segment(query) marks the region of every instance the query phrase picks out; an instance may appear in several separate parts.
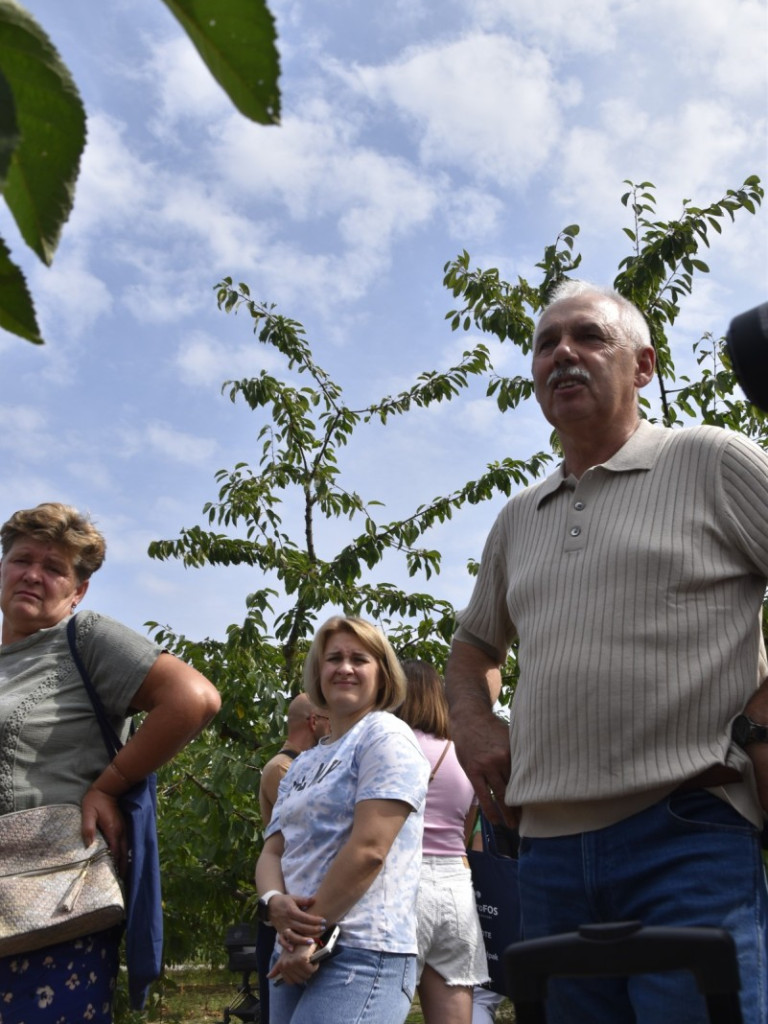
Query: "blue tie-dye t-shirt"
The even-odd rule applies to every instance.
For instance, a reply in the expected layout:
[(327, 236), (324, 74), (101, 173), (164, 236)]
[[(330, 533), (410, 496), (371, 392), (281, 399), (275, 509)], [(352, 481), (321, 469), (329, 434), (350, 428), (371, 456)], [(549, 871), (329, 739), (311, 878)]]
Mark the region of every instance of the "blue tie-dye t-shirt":
[(410, 727), (388, 712), (371, 712), (334, 743), (328, 737), (296, 759), (281, 782), (273, 815), (265, 836), (281, 832), (284, 840), (282, 867), (287, 892), (304, 896), (315, 895), (332, 862), (351, 833), (356, 802), (369, 799), (406, 801), (412, 808), (386, 857), (385, 865), (367, 891), (342, 918), (342, 942), (353, 947), (396, 953), (416, 953), (415, 903), (420, 873), (422, 850), (423, 818), (429, 766)]

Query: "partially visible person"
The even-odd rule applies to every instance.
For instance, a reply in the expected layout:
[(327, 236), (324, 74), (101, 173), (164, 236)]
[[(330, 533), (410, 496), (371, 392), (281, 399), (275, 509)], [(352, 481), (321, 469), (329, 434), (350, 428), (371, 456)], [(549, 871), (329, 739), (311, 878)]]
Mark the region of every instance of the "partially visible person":
[[(286, 737), (280, 751), (265, 764), (261, 773), (259, 788), (259, 801), (263, 825), (265, 829), (270, 823), (273, 809), (277, 799), (279, 785), (296, 757), (301, 753), (314, 747), (323, 736), (327, 735), (330, 727), (328, 714), (315, 707), (304, 692), (293, 698), (288, 707)], [(276, 930), (264, 920), (259, 920), (257, 927), (257, 947), (256, 952), (261, 1016), (266, 1023), (269, 1019), (269, 985), (267, 977), (270, 959), (275, 946)]]
[(473, 991), (471, 1024), (495, 1024), (497, 1012), (505, 997), (488, 988), (481, 986), (476, 986)]
[(476, 799), (472, 785), (458, 762), (449, 734), (448, 709), (441, 677), (433, 666), (421, 660), (406, 660), (401, 663), (407, 682), (405, 701), (395, 713), (412, 728), (431, 769), (426, 800), (422, 851), (423, 855), (417, 907), (418, 960), (419, 970), (418, 993), (425, 1024), (470, 1024), (472, 1015), (472, 989), (489, 979), (485, 950), (466, 851), (476, 813)]
[(313, 748), (322, 737), (328, 734), (330, 728), (328, 715), (323, 710), (315, 708), (306, 693), (300, 693), (288, 705), (286, 737), (280, 751), (265, 764), (261, 772), (259, 788), (259, 799), (262, 821), (265, 828), (269, 825), (276, 800), (280, 782), (290, 767), (294, 758), (304, 751)]
[[(429, 767), (411, 730), (391, 713), (405, 696), (405, 680), (396, 656), (384, 634), (363, 619), (334, 616), (319, 629), (304, 663), (304, 687), (313, 704), (329, 714), (331, 733), (298, 759), (283, 781), (256, 871), (256, 883), (268, 919), (280, 934), (271, 969), (270, 1014), (271, 1024), (309, 1024), (320, 1021), (371, 1022), (378, 1024), (403, 1024), (415, 993), (416, 955), (415, 902), (419, 879), (424, 803)], [(329, 924), (341, 925), (341, 953), (319, 965), (310, 962), (318, 938)]]
[[(73, 804), (81, 807), (83, 843), (90, 846), (97, 829), (102, 833), (120, 871), (125, 870), (127, 837), (117, 799), (133, 785), (173, 757), (209, 723), (221, 705), (214, 686), (197, 671), (117, 621), (92, 611), (81, 611), (77, 618), (77, 646), (114, 729), (126, 744), (109, 762), (97, 719), (67, 642), (67, 622), (88, 591), (90, 577), (104, 562), (105, 540), (89, 519), (70, 506), (51, 502), (14, 513), (1, 527), (0, 606), (3, 614), (0, 653), (0, 815), (52, 804)], [(0, 958), (0, 1016), (4, 1024), (54, 1024), (82, 1020), (111, 1023), (121, 930), (120, 926), (40, 949)], [(128, 739), (130, 718), (136, 712), (147, 712), (140, 728)]]

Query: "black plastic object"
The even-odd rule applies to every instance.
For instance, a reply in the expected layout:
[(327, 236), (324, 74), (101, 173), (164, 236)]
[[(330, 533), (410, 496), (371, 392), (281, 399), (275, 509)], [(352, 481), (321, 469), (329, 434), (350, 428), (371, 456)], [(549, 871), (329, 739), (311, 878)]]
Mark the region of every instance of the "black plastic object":
[(244, 1024), (261, 1024), (261, 1009), (260, 1002), (250, 983), (250, 974), (257, 969), (257, 923), (243, 922), (228, 926), (224, 942), (228, 952), (228, 966), (231, 971), (240, 972), (242, 976), (241, 983), (233, 999), (223, 1012), (223, 1019), (219, 1024), (230, 1024), (233, 1017)]
[(748, 400), (763, 411), (768, 413), (768, 302), (764, 303), (733, 318), (727, 331), (726, 341), (732, 365), (738, 381)]
[(550, 976), (621, 976), (652, 972), (686, 969), (694, 973), (699, 990), (704, 994), (711, 1024), (743, 1024), (738, 995), (740, 984), (735, 944), (731, 934), (723, 929), (698, 927), (644, 927), (636, 921), (581, 926), (577, 932), (524, 941), (508, 947), (504, 957), (508, 996), (514, 1004), (517, 1024), (546, 1024), (545, 1004), (547, 983)]

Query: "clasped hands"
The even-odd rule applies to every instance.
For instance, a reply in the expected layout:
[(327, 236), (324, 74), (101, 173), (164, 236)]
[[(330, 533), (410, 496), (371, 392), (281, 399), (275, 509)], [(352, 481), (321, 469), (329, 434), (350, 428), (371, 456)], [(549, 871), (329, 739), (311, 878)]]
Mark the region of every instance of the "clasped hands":
[(309, 959), (316, 947), (316, 940), (326, 929), (327, 923), (323, 917), (306, 912), (315, 902), (314, 897), (305, 897), (292, 894), (277, 894), (269, 900), (269, 922), (276, 929), (278, 941), (282, 949), (278, 959), (268, 974), (269, 979), (281, 975), (286, 983), (297, 984), (307, 981), (318, 969), (318, 965), (310, 963)]

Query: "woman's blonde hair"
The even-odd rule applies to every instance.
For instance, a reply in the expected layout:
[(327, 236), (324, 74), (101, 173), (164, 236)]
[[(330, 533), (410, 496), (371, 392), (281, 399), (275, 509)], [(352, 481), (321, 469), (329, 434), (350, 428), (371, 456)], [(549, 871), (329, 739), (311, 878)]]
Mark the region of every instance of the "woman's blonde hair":
[(61, 503), (45, 502), (33, 508), (15, 512), (0, 528), (0, 541), (3, 557), (7, 555), (16, 540), (22, 537), (29, 537), (39, 541), (57, 544), (71, 556), (75, 573), (81, 584), (103, 565), (106, 551), (105, 539), (88, 517), (73, 507)]
[(325, 622), (317, 632), (305, 659), (303, 673), (304, 689), (314, 705), (320, 707), (328, 707), (320, 687), (320, 674), (326, 644), (333, 633), (342, 632), (352, 635), (375, 657), (379, 667), (379, 685), (374, 710), (394, 711), (404, 701), (406, 690), (406, 681), (398, 659), (389, 642), (381, 631), (371, 623), (357, 617), (334, 616)]
[(406, 679), (406, 694), (404, 702), (397, 712), (397, 716), (407, 723), (410, 727), (432, 735), (440, 739), (450, 739), (449, 720), (449, 711), (442, 678), (432, 665), (422, 660), (413, 659), (401, 662)]

